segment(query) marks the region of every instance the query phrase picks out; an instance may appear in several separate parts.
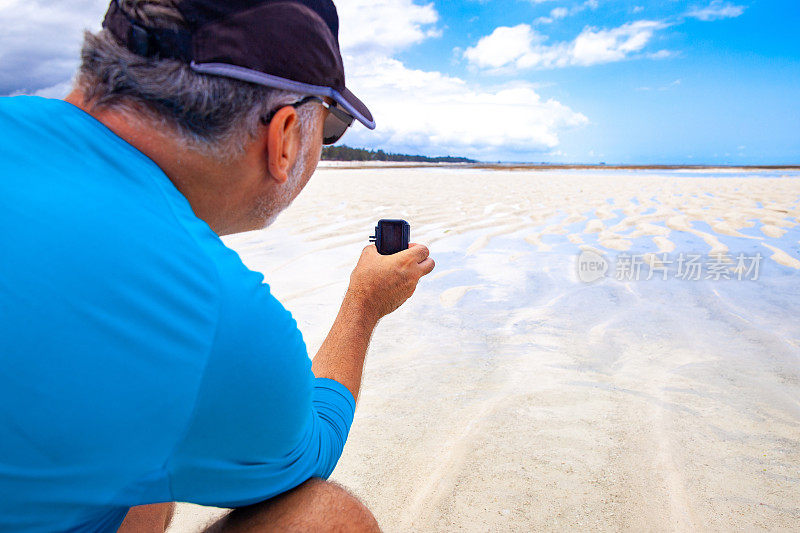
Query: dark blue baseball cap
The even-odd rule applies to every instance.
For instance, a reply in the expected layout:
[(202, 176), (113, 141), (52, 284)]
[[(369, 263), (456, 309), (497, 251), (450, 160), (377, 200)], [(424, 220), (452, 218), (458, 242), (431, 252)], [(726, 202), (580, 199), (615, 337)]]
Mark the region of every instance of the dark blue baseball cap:
[(339, 20), (335, 6), (331, 0), (180, 0), (175, 5), (186, 21), (186, 28), (178, 30), (148, 27), (138, 22), (119, 7), (118, 0), (112, 0), (103, 24), (126, 48), (143, 57), (170, 58), (185, 61), (197, 73), (232, 78), (268, 87), (310, 95), (328, 97), (371, 130), (375, 128), (373, 117), (366, 105), (346, 88), (343, 64), (338, 41)]

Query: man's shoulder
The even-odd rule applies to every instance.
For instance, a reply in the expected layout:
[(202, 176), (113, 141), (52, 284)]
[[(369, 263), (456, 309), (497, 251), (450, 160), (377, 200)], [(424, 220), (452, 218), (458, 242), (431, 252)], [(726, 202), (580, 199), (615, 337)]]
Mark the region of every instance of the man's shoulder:
[[(17, 287), (24, 287), (27, 301), (46, 302), (44, 314), (66, 324), (78, 312), (98, 319), (68, 325), (102, 337), (120, 329), (157, 347), (160, 338), (167, 351), (177, 348), (166, 341), (182, 339), (187, 350), (203, 354), (213, 336), (220, 305), (221, 279), (226, 275), (219, 263), (225, 247), (207, 225), (195, 216), (188, 202), (158, 166), (95, 120), (69, 103), (30, 97), (0, 98), (0, 194), (8, 203), (0, 213), (0, 225), (5, 229), (0, 241), (6, 259), (0, 267), (1, 276)], [(38, 107), (51, 107), (55, 114), (47, 121)], [(31, 306), (30, 315), (43, 315)], [(20, 314), (29, 311), (21, 305)]]
[(252, 334), (262, 337), (282, 331), (294, 338), (295, 331), (299, 335), (296, 322), (290, 313), (274, 295), (263, 274), (246, 266), (237, 252), (220, 241), (218, 246), (208, 246), (209, 256), (216, 266), (221, 294), (221, 324), (226, 321), (243, 326), (252, 326), (250, 332), (245, 328), (236, 328), (241, 336)]
[[(12, 204), (0, 214), (0, 222), (7, 232), (0, 240), (7, 255), (15, 260), (0, 267), (0, 271), (36, 297), (43, 298), (53, 274), (59, 276), (59, 295), (49, 296), (51, 313), (59, 313), (60, 305), (90, 309), (107, 308), (107, 315), (125, 323), (125, 328), (151, 338), (169, 338), (173, 331), (177, 338), (196, 339), (195, 354), (217, 334), (257, 341), (256, 336), (281, 328), (290, 338), (296, 337), (296, 324), (287, 310), (273, 297), (261, 274), (246, 267), (235, 251), (229, 248), (193, 210), (186, 199), (157, 165), (84, 113), (65, 102), (21, 97), (17, 103), (0, 102), (0, 115), (16, 105), (21, 111), (0, 121), (15, 122), (25, 142), (15, 141), (0, 147), (8, 156), (0, 164), (5, 172), (0, 182), (0, 194)], [(60, 128), (52, 128), (32, 106), (50, 106), (59, 112)]]
[(35, 96), (25, 95), (18, 95), (14, 96), (4, 96), (0, 97), (0, 114), (15, 115), (24, 112), (36, 112), (38, 108), (44, 108), (55, 105), (61, 105), (57, 102), (63, 102), (63, 101)]

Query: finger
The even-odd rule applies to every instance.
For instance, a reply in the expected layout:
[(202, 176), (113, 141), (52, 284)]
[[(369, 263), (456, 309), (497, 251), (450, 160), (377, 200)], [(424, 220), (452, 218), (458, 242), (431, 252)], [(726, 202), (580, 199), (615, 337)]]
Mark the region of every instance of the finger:
[(365, 246), (362, 251), (362, 254), (369, 253), (377, 253), (377, 249), (376, 245), (372, 244)]
[(423, 261), (429, 256), (429, 249), (425, 246), (420, 244), (416, 244), (412, 247), (409, 248), (398, 253), (399, 256), (401, 253), (403, 257), (410, 259), (417, 263), (421, 263)]
[(430, 273), (435, 267), (435, 262), (432, 258), (428, 257), (418, 265), (422, 270), (421, 276), (424, 276)]

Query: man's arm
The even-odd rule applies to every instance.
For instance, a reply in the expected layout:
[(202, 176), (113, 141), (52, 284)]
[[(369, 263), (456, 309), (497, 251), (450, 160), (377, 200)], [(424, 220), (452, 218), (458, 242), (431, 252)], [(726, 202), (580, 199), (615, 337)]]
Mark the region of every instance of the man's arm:
[(379, 318), (399, 307), (413, 292), (419, 278), (434, 267), (425, 247), (417, 246), (392, 256), (380, 256), (372, 245), (361, 254), (336, 323), (313, 361), (313, 369), (295, 320), (262, 283), (263, 276), (247, 270), (233, 251), (228, 257), (232, 271), (226, 273), (214, 346), (207, 361), (188, 427), (166, 463), (169, 494), (152, 501), (184, 501), (221, 507), (239, 507), (265, 500), (297, 486), (312, 477), (328, 478), (341, 454), (352, 422), (368, 340)]
[(312, 369), (316, 377), (332, 379), (344, 385), (357, 400), (360, 388), (364, 362), (371, 335), (379, 319), (395, 310), (412, 295), (420, 278), (432, 271), (435, 265), (426, 246), (412, 244), (409, 249), (389, 256), (379, 255), (374, 244), (365, 248), (351, 276), (350, 283), (339, 312), (328, 335), (313, 360)]

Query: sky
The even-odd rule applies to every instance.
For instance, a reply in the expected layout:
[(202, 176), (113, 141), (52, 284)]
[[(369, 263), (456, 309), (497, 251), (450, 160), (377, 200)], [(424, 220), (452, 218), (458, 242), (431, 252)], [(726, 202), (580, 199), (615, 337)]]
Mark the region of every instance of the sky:
[[(632, 164), (800, 164), (800, 0), (702, 0), (698, 1), (656, 0), (339, 0), (340, 38), (348, 85), (371, 109), (379, 126), (373, 132), (357, 124), (340, 143), (401, 153), (468, 156), (483, 161)], [(108, 1), (0, 0), (0, 95), (23, 94), (64, 97), (77, 65), (83, 30), (97, 30)]]

